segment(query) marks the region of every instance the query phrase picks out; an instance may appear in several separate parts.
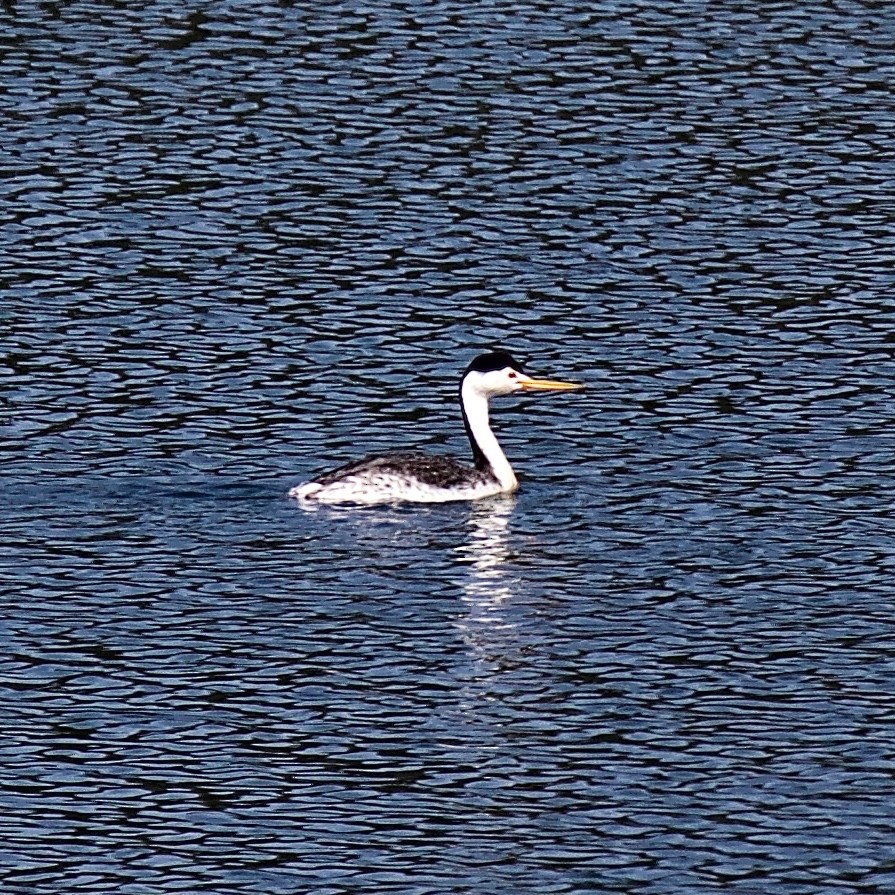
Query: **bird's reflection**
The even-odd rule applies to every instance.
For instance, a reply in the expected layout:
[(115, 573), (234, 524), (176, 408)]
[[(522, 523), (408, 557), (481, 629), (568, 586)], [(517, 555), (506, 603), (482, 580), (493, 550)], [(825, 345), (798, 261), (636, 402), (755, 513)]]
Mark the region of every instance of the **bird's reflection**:
[(468, 565), (467, 577), (463, 583), (463, 601), (467, 611), (457, 618), (457, 625), (465, 641), (472, 651), (477, 662), (484, 663), (492, 669), (515, 665), (519, 646), (515, 633), (516, 625), (510, 615), (516, 580), (510, 565), (511, 553), (508, 534), (509, 520), (515, 504), (514, 497), (504, 497), (480, 502), (473, 506), (468, 522), (468, 540), (455, 548), (458, 554)]

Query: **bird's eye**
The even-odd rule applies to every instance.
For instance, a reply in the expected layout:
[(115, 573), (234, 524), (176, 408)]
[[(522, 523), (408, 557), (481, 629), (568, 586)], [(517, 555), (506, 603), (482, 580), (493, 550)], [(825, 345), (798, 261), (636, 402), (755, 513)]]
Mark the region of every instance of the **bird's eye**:
[(511, 370), (508, 374), (508, 378), (513, 379), (517, 378), (517, 373)]

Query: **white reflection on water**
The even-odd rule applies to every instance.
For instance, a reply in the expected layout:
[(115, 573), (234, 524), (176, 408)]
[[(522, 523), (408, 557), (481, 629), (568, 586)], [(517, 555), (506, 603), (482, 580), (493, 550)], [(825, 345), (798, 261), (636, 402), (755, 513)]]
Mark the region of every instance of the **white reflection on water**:
[(473, 507), (468, 521), (469, 535), (467, 542), (456, 547), (457, 554), (468, 564), (468, 576), (464, 582), (462, 599), (467, 609), (466, 613), (457, 618), (456, 623), (476, 659), (491, 665), (496, 662), (504, 664), (518, 649), (514, 632), (517, 624), (507, 615), (515, 592), (516, 578), (510, 565), (511, 553), (508, 532), (509, 521), (515, 505), (514, 497), (502, 497), (476, 503)]
[(470, 533), (469, 540), (455, 549), (470, 562), (470, 577), (464, 585), (464, 601), (478, 606), (494, 608), (512, 595), (511, 582), (508, 575), (507, 564), (510, 553), (508, 543), (508, 523), (516, 501), (513, 497), (502, 497), (474, 504), (468, 522)]

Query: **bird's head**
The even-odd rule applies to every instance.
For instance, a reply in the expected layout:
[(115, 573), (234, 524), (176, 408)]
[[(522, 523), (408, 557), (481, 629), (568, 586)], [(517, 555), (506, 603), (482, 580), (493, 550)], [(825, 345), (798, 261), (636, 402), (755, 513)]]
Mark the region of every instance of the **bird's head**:
[(582, 388), (580, 384), (554, 380), (532, 378), (523, 371), (521, 365), (508, 353), (501, 350), (477, 356), (469, 365), (464, 373), (461, 383), (461, 391), (468, 387), (486, 398), (509, 394), (519, 391), (547, 391), (570, 390)]

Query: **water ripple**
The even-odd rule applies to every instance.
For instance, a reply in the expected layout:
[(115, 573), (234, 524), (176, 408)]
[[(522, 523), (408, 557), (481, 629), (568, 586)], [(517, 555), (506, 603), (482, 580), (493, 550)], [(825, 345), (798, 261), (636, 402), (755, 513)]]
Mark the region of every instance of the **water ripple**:
[[(192, 11), (163, 1), (137, 9), (15, 0), (0, 8), (2, 65), (0, 454), (5, 510), (0, 526), (0, 707), (3, 713), (0, 875), (5, 892), (428, 892), (859, 893), (893, 888), (893, 705), (893, 387), (892, 24), (867, 3), (699, 4), (524, 2), (513, 4), (235, 4)], [(523, 484), (517, 497), (470, 505), (303, 513), (284, 497), (288, 487), (335, 462), (407, 442), (464, 455), (454, 378), (479, 348), (509, 347), (534, 371), (587, 382), (575, 398), (501, 402), (494, 419)]]

